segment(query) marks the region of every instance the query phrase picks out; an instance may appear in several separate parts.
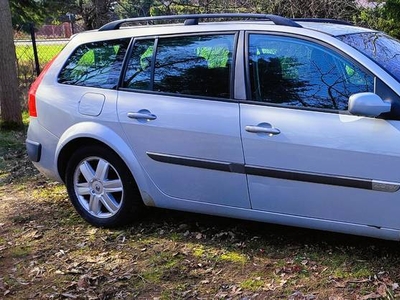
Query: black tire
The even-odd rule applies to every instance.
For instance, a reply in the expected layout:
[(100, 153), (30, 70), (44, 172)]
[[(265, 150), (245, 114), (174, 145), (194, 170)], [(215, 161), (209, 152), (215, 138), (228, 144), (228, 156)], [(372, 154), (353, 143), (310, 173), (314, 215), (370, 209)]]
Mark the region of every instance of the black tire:
[(71, 201), (78, 213), (89, 223), (95, 226), (109, 228), (125, 225), (138, 217), (143, 208), (143, 204), (137, 186), (131, 173), (125, 164), (116, 153), (109, 149), (98, 145), (94, 145), (81, 148), (73, 153), (67, 165), (65, 180), (68, 193)]

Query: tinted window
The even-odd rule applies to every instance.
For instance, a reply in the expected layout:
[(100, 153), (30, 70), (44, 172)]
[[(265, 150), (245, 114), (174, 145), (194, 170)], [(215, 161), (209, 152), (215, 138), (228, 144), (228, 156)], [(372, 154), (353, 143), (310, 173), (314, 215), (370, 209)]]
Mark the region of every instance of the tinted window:
[(400, 82), (400, 43), (399, 41), (384, 34), (379, 32), (374, 32), (370, 33), (366, 33), (352, 34), (340, 36), (336, 37), (354, 48), (358, 50), (376, 62), (388, 71)]
[(346, 110), (349, 96), (359, 92), (374, 92), (373, 77), (347, 60), (339, 56), (332, 51), (321, 46), (305, 41), (293, 38), (268, 36), (264, 35), (249, 35), (249, 65), (251, 89), (253, 100), (300, 107), (325, 108), (339, 110)]
[(153, 55), (154, 45), (154, 40), (140, 40), (135, 42), (131, 57), (128, 64), (127, 70), (124, 81), (124, 87), (135, 89), (152, 90), (151, 79), (151, 71)]
[(107, 88), (114, 88), (117, 86), (124, 56), (129, 43), (129, 39), (124, 39), (122, 40), (116, 40), (100, 42), (90, 43), (79, 46), (73, 53), (67, 61), (60, 73), (58, 79), (59, 83), (84, 86)]
[[(158, 39), (155, 62), (152, 61), (153, 57), (154, 45), (153, 40), (139, 41), (136, 43), (129, 62), (127, 71), (124, 82), (124, 86), (129, 88), (151, 90), (159, 92), (226, 98), (230, 98), (230, 76), (232, 67), (233, 35), (207, 35), (203, 36), (189, 36)], [(150, 73), (153, 67), (154, 73)]]

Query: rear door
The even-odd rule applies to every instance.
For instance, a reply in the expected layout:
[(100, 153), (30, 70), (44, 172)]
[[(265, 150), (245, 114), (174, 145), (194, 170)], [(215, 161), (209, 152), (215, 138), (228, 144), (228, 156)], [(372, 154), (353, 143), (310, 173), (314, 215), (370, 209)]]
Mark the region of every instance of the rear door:
[(168, 196), (181, 199), (237, 207), (250, 207), (248, 197), (246, 177), (243, 173), (234, 172), (236, 165), (243, 165), (244, 159), (241, 145), (239, 119), (239, 104), (231, 99), (231, 87), (233, 67), (233, 60), (236, 37), (235, 33), (219, 33), (217, 34), (189, 35), (139, 39), (135, 41), (124, 78), (122, 89), (119, 93), (118, 108), (119, 119), (137, 158), (155, 185)]

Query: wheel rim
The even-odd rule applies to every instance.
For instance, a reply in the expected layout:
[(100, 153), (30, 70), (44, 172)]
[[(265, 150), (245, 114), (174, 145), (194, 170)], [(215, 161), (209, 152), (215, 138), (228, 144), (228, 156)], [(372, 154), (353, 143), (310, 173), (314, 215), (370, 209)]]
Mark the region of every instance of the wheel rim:
[(74, 175), (74, 190), (80, 204), (89, 214), (98, 218), (108, 218), (114, 216), (120, 209), (123, 203), (124, 192), (122, 179), (116, 169), (107, 161), (99, 157), (90, 157), (83, 160), (76, 168)]

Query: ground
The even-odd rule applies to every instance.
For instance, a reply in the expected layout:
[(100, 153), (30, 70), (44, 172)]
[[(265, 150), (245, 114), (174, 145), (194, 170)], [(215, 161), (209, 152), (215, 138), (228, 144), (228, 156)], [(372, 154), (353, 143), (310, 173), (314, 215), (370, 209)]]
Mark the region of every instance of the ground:
[(156, 209), (149, 209), (140, 220), (133, 220), (130, 226), (112, 230), (96, 228), (87, 224), (77, 215), (69, 202), (64, 186), (40, 175), (28, 160), (23, 145), (25, 137), (22, 131), (0, 132), (0, 299), (294, 299), (391, 299), (400, 298), (400, 243), (289, 227)]

